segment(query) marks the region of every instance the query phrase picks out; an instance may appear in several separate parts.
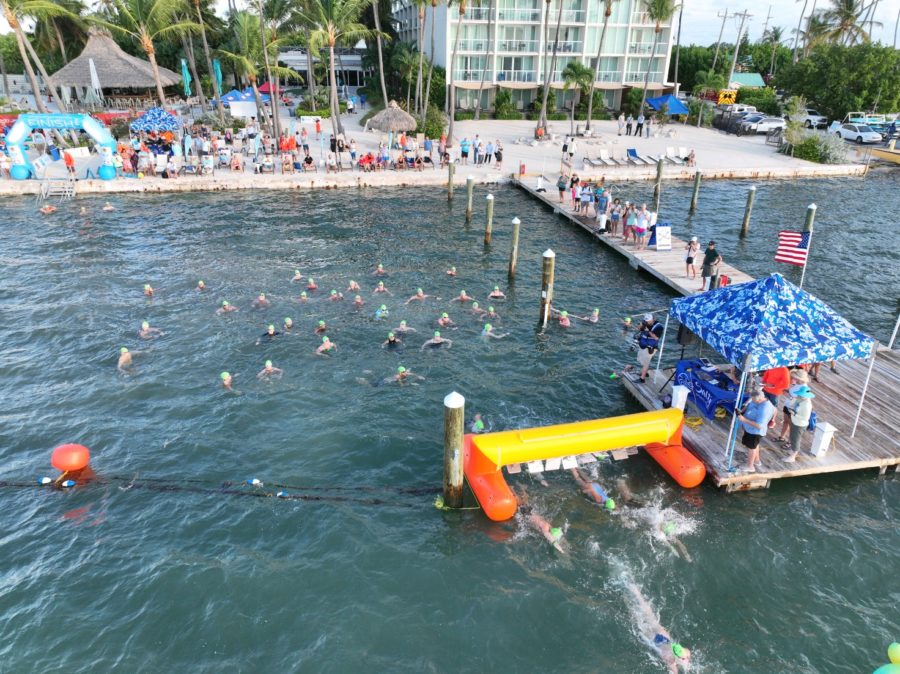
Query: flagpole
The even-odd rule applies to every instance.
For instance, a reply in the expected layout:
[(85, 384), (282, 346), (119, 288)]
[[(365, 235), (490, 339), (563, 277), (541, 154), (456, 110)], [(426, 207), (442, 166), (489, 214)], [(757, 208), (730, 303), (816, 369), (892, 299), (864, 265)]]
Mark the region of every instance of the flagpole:
[(799, 287), (802, 289), (806, 270), (808, 264), (811, 247), (811, 243), (814, 229), (813, 225), (817, 208), (816, 204), (814, 202), (808, 206), (805, 224), (804, 227), (804, 231), (809, 233), (807, 244), (806, 258), (802, 269)]

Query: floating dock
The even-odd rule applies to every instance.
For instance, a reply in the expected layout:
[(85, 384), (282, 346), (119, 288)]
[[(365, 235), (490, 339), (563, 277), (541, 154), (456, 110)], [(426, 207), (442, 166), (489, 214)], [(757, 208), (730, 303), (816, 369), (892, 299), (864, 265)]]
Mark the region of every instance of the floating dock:
[[(804, 447), (794, 464), (782, 461), (789, 455), (778, 440), (783, 413), (779, 410), (778, 427), (771, 430), (761, 444), (761, 459), (754, 473), (742, 472), (746, 462), (746, 449), (737, 441), (730, 470), (726, 453), (731, 418), (709, 420), (704, 417), (696, 429), (686, 425), (683, 432), (683, 444), (703, 462), (713, 483), (729, 492), (765, 488), (775, 479), (875, 468), (883, 475), (890, 469), (900, 472), (900, 424), (894, 393), (900, 389), (900, 353), (882, 347), (878, 352), (855, 437), (850, 437), (869, 363), (865, 361), (841, 361), (837, 363), (838, 373), (831, 372), (827, 364), (822, 364), (819, 382), (812, 382), (811, 387), (816, 395), (814, 406), (819, 422), (829, 422), (838, 429), (832, 447), (821, 457), (812, 456), (808, 450), (813, 433), (804, 438)], [(613, 250), (624, 256), (634, 269), (643, 269), (655, 278), (680, 294), (688, 296), (699, 292), (699, 279), (689, 280), (684, 277), (684, 250), (686, 242), (673, 236), (671, 251), (634, 250), (633, 244), (625, 246), (620, 238), (597, 234), (595, 220), (572, 213), (570, 202), (559, 204), (554, 182), (545, 180), (549, 190), (541, 193), (520, 181), (515, 182), (519, 187)], [(651, 369), (646, 382), (641, 383), (635, 373), (626, 373), (620, 378), (626, 388), (647, 410), (661, 409), (664, 395), (671, 394), (673, 368), (656, 371)], [(732, 284), (753, 281), (752, 277), (729, 265), (723, 264), (720, 272), (729, 276)], [(686, 417), (701, 416), (692, 403), (688, 402)], [(676, 348), (674, 332), (670, 329), (667, 348)]]

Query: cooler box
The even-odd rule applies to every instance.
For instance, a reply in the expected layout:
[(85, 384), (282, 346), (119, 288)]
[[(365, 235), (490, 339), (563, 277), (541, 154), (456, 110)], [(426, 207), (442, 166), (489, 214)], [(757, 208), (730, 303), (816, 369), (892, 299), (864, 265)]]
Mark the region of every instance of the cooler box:
[(689, 388), (682, 385), (675, 385), (672, 389), (672, 400), (671, 407), (681, 409), (683, 412), (685, 409), (689, 392)]
[(810, 453), (815, 456), (823, 456), (829, 449), (837, 428), (827, 422), (818, 422), (815, 429)]

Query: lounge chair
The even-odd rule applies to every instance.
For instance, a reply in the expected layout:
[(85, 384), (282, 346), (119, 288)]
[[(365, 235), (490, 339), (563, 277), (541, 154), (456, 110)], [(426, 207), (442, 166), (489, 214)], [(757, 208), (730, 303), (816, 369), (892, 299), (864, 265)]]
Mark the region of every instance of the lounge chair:
[(678, 150), (678, 155), (682, 160), (686, 162), (690, 156), (690, 152), (684, 147), (679, 147)]
[(677, 154), (674, 147), (670, 146), (666, 148), (666, 159), (671, 162), (677, 165), (683, 165), (684, 162)]
[(613, 166), (619, 163), (612, 159), (607, 149), (601, 149), (599, 152), (599, 160), (604, 164), (608, 166)]
[(627, 157), (629, 161), (635, 165), (646, 165), (650, 163), (638, 155), (637, 150), (633, 148), (629, 148), (627, 151)]

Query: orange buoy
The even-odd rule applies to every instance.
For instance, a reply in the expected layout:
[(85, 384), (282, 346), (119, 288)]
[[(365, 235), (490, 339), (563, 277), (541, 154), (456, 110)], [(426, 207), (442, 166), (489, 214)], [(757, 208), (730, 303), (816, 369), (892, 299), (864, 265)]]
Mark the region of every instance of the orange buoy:
[(82, 470), (88, 465), (90, 458), (90, 452), (88, 448), (82, 445), (76, 444), (66, 444), (56, 447), (53, 451), (51, 457), (51, 465), (55, 468), (64, 472), (73, 472)]

